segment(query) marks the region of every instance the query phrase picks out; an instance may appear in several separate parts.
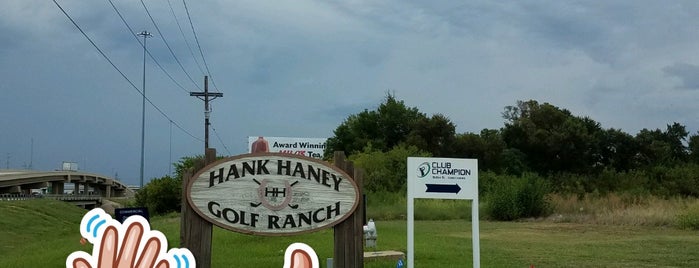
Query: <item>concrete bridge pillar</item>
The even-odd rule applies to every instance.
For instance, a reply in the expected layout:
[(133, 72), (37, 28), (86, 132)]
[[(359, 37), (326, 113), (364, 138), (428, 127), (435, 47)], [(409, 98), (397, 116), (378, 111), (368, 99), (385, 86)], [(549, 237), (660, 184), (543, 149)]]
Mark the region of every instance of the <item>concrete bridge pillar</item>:
[(79, 195), (80, 193), (80, 183), (78, 182), (74, 182), (73, 193), (75, 195)]
[(51, 194), (63, 194), (64, 192), (64, 183), (61, 181), (54, 181), (56, 182), (52, 182), (50, 195)]
[(106, 188), (104, 196), (107, 198), (110, 198), (112, 194), (112, 189), (111, 185), (107, 185)]

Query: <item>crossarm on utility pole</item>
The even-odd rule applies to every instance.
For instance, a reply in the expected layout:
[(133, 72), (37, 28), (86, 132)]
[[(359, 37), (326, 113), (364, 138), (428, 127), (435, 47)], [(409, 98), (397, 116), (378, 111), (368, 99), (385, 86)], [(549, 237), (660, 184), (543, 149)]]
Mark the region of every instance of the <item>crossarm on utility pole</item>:
[(205, 76), (204, 91), (202, 92), (190, 92), (190, 96), (196, 97), (204, 101), (205, 107), (205, 150), (209, 148), (209, 127), (210, 123), (209, 121), (210, 113), (209, 102), (215, 99), (215, 98), (222, 97), (223, 93), (216, 92), (211, 94), (208, 90), (208, 76)]

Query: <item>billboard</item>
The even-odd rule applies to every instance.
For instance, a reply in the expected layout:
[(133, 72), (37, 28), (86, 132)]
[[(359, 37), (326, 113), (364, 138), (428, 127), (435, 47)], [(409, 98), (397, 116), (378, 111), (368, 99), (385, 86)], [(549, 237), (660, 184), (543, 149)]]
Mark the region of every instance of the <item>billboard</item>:
[(66, 162), (64, 161), (62, 165), (62, 171), (78, 171), (78, 164), (74, 162)]
[(323, 153), (326, 147), (327, 138), (306, 138), (284, 137), (275, 137), (253, 136), (248, 137), (248, 145), (249, 153), (269, 152), (288, 153), (288, 154), (303, 155), (309, 157), (320, 159), (323, 157)]

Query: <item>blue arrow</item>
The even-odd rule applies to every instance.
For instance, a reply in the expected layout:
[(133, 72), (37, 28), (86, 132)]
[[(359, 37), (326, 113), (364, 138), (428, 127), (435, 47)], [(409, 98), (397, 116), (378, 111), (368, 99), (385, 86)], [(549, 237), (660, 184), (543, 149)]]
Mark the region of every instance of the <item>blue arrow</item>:
[(426, 184), (427, 187), (426, 192), (443, 193), (452, 193), (457, 194), (459, 193), (461, 189), (458, 184)]

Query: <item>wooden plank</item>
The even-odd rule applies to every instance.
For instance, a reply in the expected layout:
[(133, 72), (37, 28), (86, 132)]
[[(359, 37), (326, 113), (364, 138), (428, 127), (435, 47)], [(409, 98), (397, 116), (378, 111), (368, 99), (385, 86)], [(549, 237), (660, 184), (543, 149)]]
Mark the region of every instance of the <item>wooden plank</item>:
[[(347, 266), (346, 260), (347, 250), (347, 225), (348, 219), (334, 226), (334, 249), (333, 266), (337, 268), (352, 268), (351, 266)], [(346, 158), (344, 152), (336, 151), (334, 154), (334, 165), (341, 169), (345, 170), (346, 164)]]
[(394, 260), (405, 259), (405, 255), (403, 252), (395, 251), (376, 251), (374, 252), (364, 252), (363, 257), (367, 260)]
[(365, 209), (363, 194), (364, 194), (363, 187), (363, 178), (364, 174), (363, 170), (358, 168), (354, 170), (354, 179), (358, 186), (359, 194), (359, 204), (353, 215), (354, 219), (354, 224), (353, 222), (354, 231), (352, 237), (353, 241), (354, 239), (355, 249), (354, 256), (356, 257), (355, 264), (357, 265), (354, 267), (364, 267), (364, 253), (363, 255), (364, 247), (363, 235), (364, 215)]
[(334, 255), (333, 266), (339, 268), (363, 268), (363, 196), (362, 172), (357, 173), (352, 162), (347, 160), (343, 152), (335, 152), (334, 159), (336, 166), (342, 169), (348, 174), (352, 174), (354, 180), (358, 187), (359, 197), (358, 206), (354, 213), (344, 221), (336, 225), (334, 229)]
[[(190, 250), (197, 262), (197, 267), (204, 268), (211, 268), (211, 253), (212, 231), (212, 224), (198, 215), (189, 205), (185, 198), (183, 198), (181, 224), (181, 246)], [(196, 170), (199, 170), (209, 163), (213, 163), (216, 157), (216, 153), (215, 149), (207, 149), (205, 153), (205, 161), (197, 165)], [(184, 186), (192, 179), (193, 170), (189, 170), (183, 181)]]
[[(355, 242), (355, 236), (354, 236), (356, 228), (354, 225), (357, 214), (357, 210), (346, 220), (346, 225), (345, 244), (347, 245), (346, 250), (346, 257), (345, 261), (346, 263), (346, 267), (359, 267), (357, 260), (358, 260), (357, 252), (364, 252), (362, 251), (357, 251), (357, 246)], [(350, 161), (346, 161), (346, 167), (345, 171), (349, 174), (354, 174), (354, 164)]]

